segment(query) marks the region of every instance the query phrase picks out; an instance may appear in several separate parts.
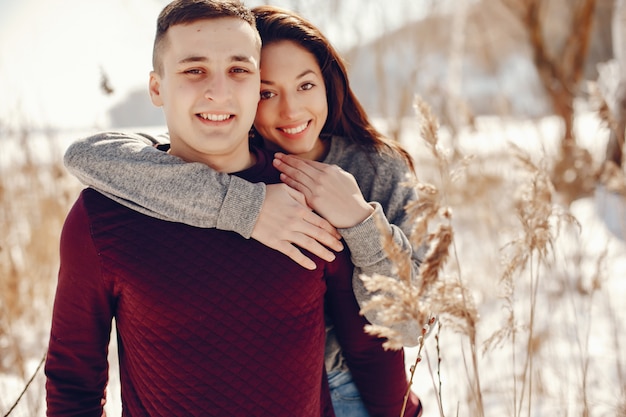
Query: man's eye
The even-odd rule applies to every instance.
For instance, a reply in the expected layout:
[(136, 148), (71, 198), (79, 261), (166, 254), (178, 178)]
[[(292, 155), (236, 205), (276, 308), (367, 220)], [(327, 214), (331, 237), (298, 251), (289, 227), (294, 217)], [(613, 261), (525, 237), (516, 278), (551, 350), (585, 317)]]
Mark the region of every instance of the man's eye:
[(270, 91), (262, 91), (260, 94), (261, 101), (262, 100), (264, 100), (269, 99), (275, 96), (276, 94)]
[(194, 74), (192, 75), (202, 74), (203, 72), (202, 70), (198, 69), (190, 69), (185, 71), (186, 74)]
[(245, 68), (233, 68), (231, 71), (235, 73), (248, 73), (249, 71)]

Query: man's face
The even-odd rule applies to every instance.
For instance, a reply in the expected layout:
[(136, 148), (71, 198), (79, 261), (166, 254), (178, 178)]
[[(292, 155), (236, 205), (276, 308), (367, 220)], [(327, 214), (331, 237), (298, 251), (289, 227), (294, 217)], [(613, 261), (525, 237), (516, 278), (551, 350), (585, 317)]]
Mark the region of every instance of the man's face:
[(260, 53), (253, 28), (243, 20), (228, 17), (208, 20), (201, 20), (190, 24), (173, 26), (168, 30), (160, 56), (162, 70), (160, 74), (152, 72), (150, 76), (150, 92), (153, 104), (163, 107), (171, 142), (171, 153), (189, 162), (202, 162), (222, 172), (235, 172), (249, 167), (252, 162), (248, 147), (248, 132), (254, 120), (258, 102), (260, 86), (259, 65)]

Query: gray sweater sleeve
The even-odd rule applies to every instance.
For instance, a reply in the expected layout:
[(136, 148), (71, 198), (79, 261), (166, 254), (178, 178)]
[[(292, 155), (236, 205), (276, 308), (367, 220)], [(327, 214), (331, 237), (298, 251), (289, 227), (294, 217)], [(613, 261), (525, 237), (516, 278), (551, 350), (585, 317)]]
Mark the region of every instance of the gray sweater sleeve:
[[(352, 260), (355, 266), (353, 281), (353, 289), (357, 300), (361, 306), (374, 295), (366, 290), (363, 281), (358, 277), (362, 274), (369, 276), (379, 274), (391, 277), (395, 276), (394, 265), (388, 258), (383, 246), (382, 234), (390, 234), (394, 242), (404, 251), (411, 254), (412, 264), (412, 279), (416, 279), (423, 254), (423, 248), (414, 248), (409, 240), (412, 224), (405, 211), (406, 204), (418, 198), (414, 188), (403, 184), (408, 180), (409, 168), (402, 160), (387, 155), (367, 154), (353, 146), (344, 147), (341, 143), (335, 143), (327, 161), (336, 164), (354, 175), (365, 197), (375, 208), (374, 213), (361, 223), (353, 227), (339, 230), (351, 252)], [(402, 334), (404, 346), (416, 346), (421, 324), (410, 322), (396, 324), (393, 328)], [(368, 311), (365, 316), (372, 323), (377, 324), (377, 311)], [(345, 142), (334, 139), (333, 142)], [(382, 231), (377, 224), (382, 225)]]
[[(421, 258), (423, 255), (421, 249), (413, 249), (404, 231), (399, 227), (389, 222), (380, 204), (375, 202), (373, 204), (375, 212), (363, 222), (349, 229), (341, 229), (340, 232), (351, 252), (352, 260), (355, 266), (353, 278), (353, 290), (360, 307), (373, 296), (365, 287), (360, 275), (370, 276), (377, 274), (394, 277), (394, 265), (389, 259), (385, 251), (382, 241), (383, 234), (388, 234), (392, 236), (392, 240), (404, 251), (412, 254), (412, 280), (416, 278)], [(418, 342), (417, 338), (421, 327), (417, 322), (405, 322), (395, 324), (394, 330), (399, 331), (402, 336), (404, 346), (415, 346)], [(377, 323), (377, 311), (369, 311), (364, 315), (372, 323)]]
[(124, 205), (142, 213), (161, 219), (189, 224), (198, 227), (235, 231), (246, 238), (250, 238), (265, 196), (265, 185), (261, 183), (253, 184), (235, 176), (219, 173), (200, 163), (187, 163), (176, 157), (155, 148), (149, 140), (143, 136), (125, 133), (102, 133), (73, 142), (65, 153), (64, 162), (68, 170), (82, 182)]

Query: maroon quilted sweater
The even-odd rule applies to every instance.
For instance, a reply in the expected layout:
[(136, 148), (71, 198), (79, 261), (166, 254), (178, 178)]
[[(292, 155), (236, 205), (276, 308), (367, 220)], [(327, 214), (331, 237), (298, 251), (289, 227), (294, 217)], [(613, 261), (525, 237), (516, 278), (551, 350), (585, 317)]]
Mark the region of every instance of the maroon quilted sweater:
[[(285, 256), (253, 240), (247, 240), (234, 233), (212, 229), (201, 229), (148, 217), (122, 206), (91, 189), (85, 189), (67, 217), (61, 240), (61, 264), (46, 367), (48, 416), (101, 416), (108, 371), (107, 350), (113, 317), (118, 332), (123, 411), (124, 416), (309, 416), (332, 415), (323, 381), (324, 333), (323, 302), (327, 279), (337, 278), (349, 282), (353, 271), (347, 254), (339, 254), (332, 264), (314, 257), (319, 267), (314, 271), (305, 270)], [(240, 176), (256, 181), (276, 182), (278, 177), (268, 160), (260, 154), (260, 163)]]

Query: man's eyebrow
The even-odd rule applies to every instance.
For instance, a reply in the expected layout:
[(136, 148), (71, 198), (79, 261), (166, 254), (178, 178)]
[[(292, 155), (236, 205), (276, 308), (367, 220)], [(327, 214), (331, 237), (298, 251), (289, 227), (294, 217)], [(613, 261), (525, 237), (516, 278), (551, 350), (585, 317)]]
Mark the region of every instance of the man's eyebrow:
[[(196, 62), (208, 62), (210, 61), (209, 57), (203, 56), (189, 56), (179, 60), (179, 64), (191, 63)], [(230, 62), (237, 62), (254, 63), (252, 57), (244, 55), (234, 55), (230, 57)]]
[(209, 60), (207, 57), (203, 56), (188, 56), (178, 61), (179, 64), (191, 63), (196, 62), (208, 62)]
[(231, 62), (238, 62), (255, 63), (255, 61), (251, 56), (243, 55), (235, 55), (230, 58)]
[[(313, 74), (316, 75), (315, 71), (312, 70), (312, 69), (308, 69), (296, 76), (296, 79), (300, 79), (309, 74)], [(275, 83), (276, 82), (261, 79), (261, 83), (269, 85), (274, 85)]]

